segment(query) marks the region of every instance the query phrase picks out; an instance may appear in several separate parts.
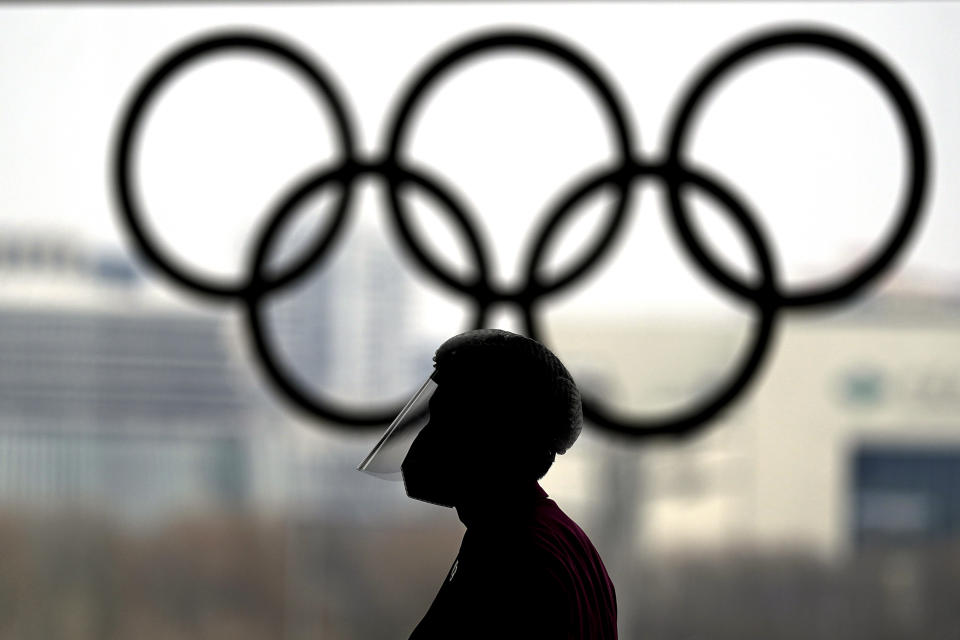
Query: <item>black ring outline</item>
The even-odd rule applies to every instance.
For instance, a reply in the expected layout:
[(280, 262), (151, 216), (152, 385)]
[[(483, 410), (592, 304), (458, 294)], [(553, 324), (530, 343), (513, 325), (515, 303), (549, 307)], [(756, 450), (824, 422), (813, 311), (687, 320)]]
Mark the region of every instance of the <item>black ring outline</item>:
[[(572, 188), (549, 217), (544, 227), (546, 236), (554, 232), (579, 203), (597, 189), (611, 183), (617, 184), (639, 182), (650, 177), (681, 185), (694, 185), (717, 199), (743, 228), (754, 250), (754, 256), (762, 275), (760, 290), (769, 295), (748, 301), (759, 311), (752, 344), (738, 363), (739, 370), (725, 385), (718, 385), (710, 395), (691, 407), (661, 418), (634, 418), (615, 416), (600, 403), (584, 394), (582, 398), (584, 417), (593, 423), (612, 432), (636, 438), (669, 435), (677, 438), (688, 436), (721, 411), (744, 390), (760, 369), (775, 333), (776, 321), (780, 307), (773, 302), (772, 292), (776, 291), (776, 268), (762, 229), (753, 222), (753, 217), (730, 191), (722, 186), (719, 180), (706, 174), (664, 164), (650, 164), (638, 161), (627, 167), (593, 174)], [(542, 328), (532, 306), (525, 308), (524, 321), (528, 336), (541, 342)], [(544, 252), (539, 251), (527, 267), (530, 272), (535, 271)], [(547, 244), (548, 237), (544, 237), (538, 246)]]
[[(386, 164), (399, 166), (401, 152), (409, 137), (410, 126), (422, 101), (432, 88), (434, 83), (463, 63), (474, 57), (518, 49), (540, 54), (576, 73), (576, 77), (584, 82), (605, 112), (615, 146), (615, 154), (620, 164), (628, 163), (636, 141), (622, 104), (600, 64), (589, 60), (586, 54), (577, 50), (573, 45), (547, 35), (526, 29), (501, 31), (482, 33), (441, 52), (428, 61), (398, 95), (403, 97), (396, 99), (391, 123), (386, 129)], [(597, 265), (599, 256), (608, 249), (623, 221), (629, 203), (630, 191), (620, 184), (621, 190), (610, 225), (581, 260), (552, 283), (540, 282), (535, 275), (523, 285), (513, 288), (495, 288), (487, 272), (482, 272), (475, 282), (462, 282), (451, 276), (423, 250), (409, 228), (407, 220), (409, 213), (391, 180), (388, 202), (394, 223), (398, 228), (423, 271), (454, 292), (479, 297), (485, 301), (512, 302), (524, 309), (539, 297), (565, 288)], [(526, 257), (521, 263), (529, 263), (533, 257)]]
[[(351, 159), (355, 153), (355, 137), (350, 119), (336, 88), (325, 72), (292, 44), (275, 37), (236, 32), (202, 36), (180, 47), (157, 63), (137, 87), (123, 117), (113, 159), (113, 175), (121, 221), (146, 257), (162, 272), (182, 286), (218, 298), (241, 298), (254, 283), (250, 281), (245, 284), (223, 284), (219, 278), (193, 274), (164, 253), (148, 236), (141, 219), (143, 209), (133, 177), (135, 162), (132, 150), (139, 137), (144, 113), (163, 86), (178, 73), (204, 56), (228, 50), (249, 50), (276, 58), (286, 63), (302, 76), (306, 83), (332, 111), (336, 138), (341, 148), (340, 154)], [(276, 280), (281, 284), (294, 280), (308, 269), (316, 251), (310, 250), (306, 258)], [(351, 193), (346, 192), (337, 206), (337, 217), (346, 216)]]
[[(448, 192), (438, 186), (439, 182), (396, 167), (365, 165), (355, 162), (355, 138), (348, 114), (334, 84), (308, 56), (280, 38), (245, 32), (232, 32), (202, 36), (178, 48), (155, 65), (137, 87), (122, 119), (113, 159), (113, 174), (121, 221), (149, 261), (180, 285), (195, 292), (243, 302), (247, 327), (258, 355), (260, 365), (280, 392), (298, 408), (337, 424), (355, 426), (378, 426), (390, 421), (400, 405), (385, 410), (351, 413), (329, 399), (318, 400), (302, 390), (284, 371), (270, 348), (260, 307), (263, 298), (290, 285), (319, 263), (345, 226), (353, 196), (352, 183), (359, 173), (369, 171), (389, 176), (399, 186), (406, 183), (418, 184), (444, 203), (470, 233), (469, 218)], [(315, 171), (288, 189), (288, 195), (281, 198), (276, 210), (260, 232), (260, 239), (250, 258), (247, 282), (239, 284), (221, 284), (206, 276), (192, 274), (163, 253), (150, 239), (141, 221), (141, 209), (133, 175), (134, 163), (133, 148), (137, 141), (144, 113), (161, 88), (178, 73), (204, 56), (227, 50), (250, 50), (276, 57), (292, 66), (327, 104), (333, 113), (337, 137), (345, 160), (335, 169)], [(302, 200), (329, 180), (342, 186), (332, 221), (307, 251), (280, 275), (268, 279), (264, 273), (266, 248), (285, 220)], [(477, 301), (471, 323), (478, 329), (486, 320), (487, 306)]]
[(928, 181), (926, 138), (917, 109), (905, 85), (879, 55), (846, 36), (824, 30), (799, 29), (787, 30), (778, 29), (746, 40), (732, 46), (696, 78), (680, 104), (671, 127), (667, 164), (677, 167), (689, 165), (682, 160), (683, 148), (702, 99), (715, 87), (724, 74), (751, 57), (785, 47), (810, 47), (823, 49), (853, 63), (879, 84), (896, 109), (901, 126), (906, 131), (910, 152), (909, 187), (899, 215), (900, 221), (893, 230), (886, 248), (875, 252), (875, 257), (838, 284), (800, 287), (798, 293), (785, 293), (778, 288), (771, 292), (758, 290), (729, 275), (701, 244), (691, 229), (688, 209), (679, 194), (679, 183), (668, 181), (669, 202), (677, 222), (677, 228), (696, 263), (708, 276), (738, 296), (750, 299), (771, 295), (775, 297), (771, 301), (782, 307), (805, 307), (835, 304), (851, 297), (888, 268), (918, 225)]
[[(244, 318), (247, 331), (257, 353), (260, 366), (280, 392), (298, 408), (310, 414), (333, 422), (334, 426), (361, 427), (381, 426), (391, 421), (402, 407), (402, 403), (389, 405), (385, 408), (360, 411), (347, 409), (340, 403), (317, 391), (306, 391), (286, 372), (270, 343), (264, 312), (264, 299), (282, 289), (277, 280), (269, 281), (262, 277), (271, 246), (288, 218), (295, 214), (300, 203), (330, 183), (337, 185), (345, 192), (352, 192), (356, 181), (366, 174), (385, 180), (388, 173), (400, 184), (414, 184), (444, 204), (456, 221), (468, 228), (470, 218), (451, 193), (427, 176), (394, 166), (346, 162), (333, 169), (314, 173), (290, 188), (269, 217), (249, 257), (248, 271), (251, 275), (251, 285), (240, 298), (244, 304)], [(305, 262), (311, 268), (316, 266), (344, 227), (345, 216), (338, 211), (335, 218), (317, 244), (318, 249), (312, 252)], [(474, 298), (472, 328), (480, 328), (485, 324), (490, 304)], [(294, 279), (290, 278), (283, 284), (289, 284)]]

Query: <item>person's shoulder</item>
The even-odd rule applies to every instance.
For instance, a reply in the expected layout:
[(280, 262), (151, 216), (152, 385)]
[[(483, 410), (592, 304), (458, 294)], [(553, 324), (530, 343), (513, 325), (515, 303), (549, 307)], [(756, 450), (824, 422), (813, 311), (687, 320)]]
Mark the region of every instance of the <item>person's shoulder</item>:
[(567, 591), (577, 591), (584, 580), (597, 584), (609, 584), (612, 589), (602, 558), (585, 531), (554, 502), (550, 500), (538, 508), (534, 524), (530, 531), (531, 555)]
[(579, 551), (593, 555), (596, 551), (586, 532), (551, 499), (544, 499), (537, 507), (531, 528), (532, 540), (534, 544), (543, 550), (566, 553)]

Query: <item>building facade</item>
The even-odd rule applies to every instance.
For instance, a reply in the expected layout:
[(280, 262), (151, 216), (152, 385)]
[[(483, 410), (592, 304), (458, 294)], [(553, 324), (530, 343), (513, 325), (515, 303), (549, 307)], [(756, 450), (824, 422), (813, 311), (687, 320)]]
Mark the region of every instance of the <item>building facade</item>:
[[(637, 484), (638, 508), (622, 525), (634, 531), (633, 545), (653, 551), (738, 548), (810, 550), (834, 557), (875, 542), (919, 543), (960, 534), (960, 298), (891, 292), (825, 317), (785, 317), (762, 371), (741, 397), (697, 435), (685, 440), (638, 441), (615, 438), (604, 443), (603, 451), (628, 471)], [(553, 332), (558, 349), (568, 351), (573, 369), (587, 371), (585, 379), (600, 379), (609, 402), (629, 415), (659, 415), (694, 401), (731, 374), (748, 338), (748, 323), (707, 322), (690, 317), (666, 321), (610, 322), (601, 327), (584, 320), (556, 326)]]

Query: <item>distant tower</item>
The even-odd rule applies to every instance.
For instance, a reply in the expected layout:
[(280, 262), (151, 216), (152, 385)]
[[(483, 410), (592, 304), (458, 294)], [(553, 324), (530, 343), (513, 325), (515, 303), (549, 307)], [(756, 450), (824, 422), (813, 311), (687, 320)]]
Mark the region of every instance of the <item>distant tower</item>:
[(308, 273), (299, 281), (270, 300), (268, 314), (271, 336), (286, 369), (305, 390), (331, 395), (349, 405), (377, 404), (401, 396), (415, 384), (424, 366), (431, 366), (431, 355), (415, 321), (416, 303), (407, 273), (385, 249), (385, 242), (369, 226), (357, 225), (347, 232), (320, 269)]

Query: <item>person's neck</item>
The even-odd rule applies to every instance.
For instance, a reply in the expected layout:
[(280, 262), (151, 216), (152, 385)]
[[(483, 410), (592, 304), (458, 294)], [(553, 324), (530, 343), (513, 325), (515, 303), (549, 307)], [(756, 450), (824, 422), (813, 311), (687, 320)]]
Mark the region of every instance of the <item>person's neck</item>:
[(536, 500), (538, 483), (534, 481), (523, 481), (505, 485), (491, 485), (480, 487), (464, 496), (455, 505), (459, 518), (467, 528), (487, 528), (527, 513)]

